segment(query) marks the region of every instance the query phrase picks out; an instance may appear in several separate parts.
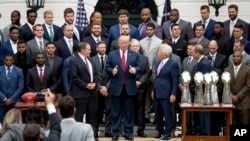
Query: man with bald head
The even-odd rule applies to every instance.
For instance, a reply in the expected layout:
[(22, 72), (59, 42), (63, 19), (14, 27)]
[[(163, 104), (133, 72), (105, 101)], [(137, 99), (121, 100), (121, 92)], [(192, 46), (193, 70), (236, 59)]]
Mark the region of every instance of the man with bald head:
[(63, 60), (67, 58), (68, 57), (73, 55), (73, 45), (77, 44), (78, 42), (77, 40), (73, 39), (74, 29), (73, 25), (68, 24), (64, 26), (63, 30), (64, 36), (62, 38), (55, 42), (56, 48), (57, 48), (56, 51), (56, 55), (62, 58)]
[(121, 127), (121, 123), (123, 123), (124, 131), (124, 135), (126, 140), (133, 140), (134, 113), (134, 98), (137, 94), (136, 81), (136, 76), (141, 70), (141, 65), (139, 55), (133, 51), (128, 49), (129, 45), (129, 37), (123, 35), (118, 38), (119, 49), (111, 52), (109, 54), (106, 66), (106, 71), (110, 76), (109, 93), (111, 97), (111, 116), (112, 136), (112, 141), (115, 141), (119, 139), (119, 136)]
[(146, 25), (149, 23), (153, 23), (155, 26), (155, 34), (158, 38), (162, 39), (162, 28), (157, 22), (152, 19), (151, 10), (148, 8), (143, 8), (141, 11), (141, 18), (142, 22), (138, 27), (138, 28), (140, 35), (141, 39), (145, 38), (147, 36), (146, 29)]

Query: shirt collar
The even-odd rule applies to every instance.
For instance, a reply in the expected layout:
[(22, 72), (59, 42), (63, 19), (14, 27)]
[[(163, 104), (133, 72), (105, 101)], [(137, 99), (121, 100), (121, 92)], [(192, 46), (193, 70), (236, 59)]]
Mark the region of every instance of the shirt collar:
[(95, 41), (96, 41), (98, 38), (100, 42), (101, 40), (101, 36), (100, 35), (97, 37), (92, 34), (91, 35)]
[(67, 43), (69, 39), (70, 40), (71, 40), (72, 42), (73, 38), (67, 38), (66, 36), (62, 37), (64, 38)]
[(170, 58), (168, 58), (166, 58), (161, 61), (164, 65), (169, 59)]
[(180, 38), (180, 36), (174, 39), (173, 37), (172, 41), (175, 41), (176, 44)]
[(209, 51), (209, 55), (212, 56), (216, 56), (217, 54), (217, 52), (216, 52), (213, 54), (212, 55)]
[(97, 55), (99, 56), (97, 57), (101, 59), (101, 57), (105, 58), (105, 53), (104, 55), (100, 55), (99, 52)]
[(37, 65), (36, 66), (39, 71), (39, 69), (43, 69), (44, 71), (45, 66), (44, 64), (41, 68)]
[(9, 67), (8, 68), (5, 64), (5, 69), (8, 70), (6, 69), (10, 68), (11, 71), (13, 67), (13, 65), (12, 65)]
[(230, 18), (230, 23), (233, 24), (231, 23), (236, 24), (238, 20), (238, 19), (237, 17), (236, 19), (232, 21)]
[(242, 65), (242, 63), (237, 66), (233, 65), (235, 70), (236, 67), (239, 69)]
[(198, 64), (203, 57), (204, 59), (204, 55), (203, 55), (199, 58), (198, 62)]

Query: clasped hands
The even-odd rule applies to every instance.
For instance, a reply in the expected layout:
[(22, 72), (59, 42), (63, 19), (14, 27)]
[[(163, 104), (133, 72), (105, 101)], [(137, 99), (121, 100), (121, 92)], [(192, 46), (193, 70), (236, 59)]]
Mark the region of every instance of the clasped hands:
[(96, 85), (96, 83), (88, 83), (86, 87), (88, 90), (92, 90), (95, 89)]

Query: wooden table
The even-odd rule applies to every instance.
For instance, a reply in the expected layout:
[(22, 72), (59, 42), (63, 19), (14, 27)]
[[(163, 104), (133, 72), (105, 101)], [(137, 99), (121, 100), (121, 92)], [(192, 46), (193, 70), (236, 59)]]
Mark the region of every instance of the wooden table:
[[(16, 102), (16, 103), (15, 107), (21, 111), (26, 111), (31, 107), (35, 107), (33, 106), (40, 107), (41, 110), (47, 110), (46, 107), (45, 102), (37, 102), (33, 103), (23, 102)], [(55, 105), (57, 109), (57, 102), (55, 102)]]
[[(181, 121), (182, 127), (182, 141), (229, 141), (230, 135), (230, 126), (232, 123), (232, 118), (234, 106), (221, 106), (223, 105), (215, 106), (200, 106), (188, 105), (184, 105), (180, 104), (181, 109), (182, 113), (182, 123)], [(205, 112), (225, 112), (226, 114), (226, 135), (224, 136), (187, 136), (186, 133), (187, 129), (186, 128), (186, 112), (202, 112), (200, 111)]]

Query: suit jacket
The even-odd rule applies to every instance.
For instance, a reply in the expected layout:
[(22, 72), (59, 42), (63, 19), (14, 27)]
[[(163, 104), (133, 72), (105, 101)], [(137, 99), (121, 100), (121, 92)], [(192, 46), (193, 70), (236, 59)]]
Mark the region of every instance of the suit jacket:
[(196, 71), (194, 72), (200, 72), (204, 74), (206, 73), (210, 73), (211, 69), (212, 69), (211, 66), (211, 65), (207, 58), (203, 57), (197, 64), (196, 67)]
[[(24, 80), (23, 73), (21, 69), (13, 65), (11, 72), (10, 79), (7, 79), (6, 72), (7, 71), (5, 67), (5, 65), (1, 65), (3, 66), (0, 66), (0, 96), (1, 104), (4, 104), (2, 103), (5, 98), (7, 98), (11, 99), (15, 102), (20, 100), (20, 96), (23, 91), (24, 87)], [(5, 115), (0, 115), (0, 116), (4, 116)]]
[(173, 53), (179, 56), (180, 56), (181, 60), (183, 60), (187, 55), (187, 48), (188, 42), (182, 38), (178, 38), (180, 39), (174, 44), (172, 42), (172, 47)]
[[(122, 67), (122, 63), (120, 58), (121, 58), (120, 54), (120, 50), (116, 50), (111, 52), (110, 53), (107, 62), (106, 66), (106, 70), (107, 72), (110, 76), (110, 82), (109, 91), (110, 95), (115, 96), (120, 96), (122, 92), (123, 84), (123, 80), (125, 74), (126, 79), (126, 85), (125, 83), (127, 94), (130, 96), (132, 96), (137, 94), (136, 81), (136, 75), (134, 74), (129, 73), (129, 66), (135, 67), (136, 71), (136, 74), (141, 72), (141, 65), (139, 57), (139, 55), (133, 51), (127, 50), (126, 71), (124, 75), (124, 73)], [(113, 77), (112, 71), (115, 66), (118, 66), (118, 71), (116, 75), (114, 76)]]
[[(242, 40), (245, 42), (245, 46), (244, 49), (246, 53), (250, 54), (250, 43), (247, 39), (243, 38)], [(231, 46), (232, 44), (231, 48), (233, 49), (234, 48), (235, 40), (232, 40), (232, 42)]]
[[(157, 98), (164, 99), (169, 99), (171, 94), (177, 96), (178, 92), (179, 78), (179, 69), (177, 63), (176, 63), (171, 59), (169, 59), (163, 66), (160, 71), (158, 75), (156, 70), (155, 75), (156, 77), (154, 83), (154, 89), (153, 87), (155, 97)], [(159, 61), (157, 67), (158, 68), (160, 64), (160, 62)]]
[(195, 74), (197, 62), (199, 62), (193, 58), (189, 64), (187, 64), (188, 60), (188, 57), (190, 56), (186, 57), (185, 57), (182, 62), (182, 72), (184, 71), (188, 71), (190, 73), (191, 77), (191, 81), (189, 87), (190, 85), (190, 91), (194, 96), (195, 92), (195, 86), (194, 79), (193, 79)]
[[(239, 18), (238, 19), (236, 23), (237, 24), (239, 24), (243, 25), (243, 29), (244, 31), (243, 36), (246, 40), (247, 39), (249, 34), (248, 31), (249, 31), (248, 27), (248, 23), (244, 21)], [(226, 20), (224, 23), (224, 32), (230, 39), (230, 32), (229, 34), (230, 30), (230, 20)]]
[(67, 58), (63, 61), (62, 74), (62, 81), (64, 89), (64, 93), (68, 93), (70, 92), (71, 82), (71, 81), (69, 77), (69, 70), (68, 72), (69, 68), (69, 66), (70, 60), (75, 56), (71, 56)]
[[(82, 32), (80, 28), (81, 27), (79, 27), (75, 25), (73, 25), (77, 28), (79, 35), (79, 40), (78, 40), (76, 35), (75, 34), (74, 32), (73, 39), (75, 40), (79, 42), (80, 42), (80, 41), (82, 38)], [(66, 23), (64, 23), (61, 28), (63, 32), (64, 26), (65, 28)]]
[[(182, 38), (187, 41), (193, 38), (194, 38), (194, 33), (190, 22), (182, 20), (183, 19), (180, 19), (178, 24), (180, 25), (181, 31), (181, 38)], [(162, 27), (163, 29), (163, 36), (164, 40), (165, 38), (167, 39), (171, 39), (172, 37), (170, 32), (171, 26), (172, 23), (169, 21), (168, 21), (164, 23)]]
[[(249, 56), (246, 52), (245, 54), (244, 52), (242, 60), (242, 64), (244, 64), (250, 66), (250, 54)], [(229, 56), (228, 62), (228, 66), (230, 66), (234, 64), (233, 61), (233, 54)]]
[(139, 88), (138, 86), (138, 93), (142, 93), (146, 92), (146, 83), (144, 83), (148, 80), (149, 74), (149, 69), (148, 58), (146, 56), (139, 54), (141, 65), (141, 72), (137, 74), (136, 75), (136, 80), (141, 82), (143, 84), (141, 84)]
[[(86, 37), (90, 36), (92, 32), (91, 31), (91, 26), (89, 23), (89, 25), (83, 28), (82, 33), (82, 40)], [(101, 35), (102, 37), (107, 38), (108, 30), (105, 26), (102, 25), (101, 28), (102, 28)]]
[(50, 66), (49, 62), (48, 57), (49, 56), (45, 55), (45, 65), (50, 67), (51, 71), (52, 71), (52, 75), (55, 79), (56, 81), (55, 85), (56, 89), (56, 92), (63, 92), (62, 89), (62, 84), (61, 86), (62, 82), (61, 78), (62, 70), (62, 58), (59, 57), (55, 55), (54, 58), (53, 62), (53, 66)]
[(0, 43), (0, 65), (3, 65), (4, 63), (4, 58), (6, 54), (14, 54), (14, 52), (11, 45), (10, 40), (9, 40), (5, 42), (1, 45)]
[[(62, 58), (63, 60), (72, 55), (69, 49), (68, 50), (68, 46), (64, 38), (63, 38), (59, 39), (59, 40), (55, 42), (56, 48), (56, 55)], [(78, 41), (73, 39), (73, 46), (76, 44), (78, 44)]]
[[(210, 19), (205, 30), (204, 36), (209, 40), (211, 40), (212, 36), (213, 38), (215, 34), (214, 31), (214, 25), (216, 21), (212, 19)], [(202, 23), (202, 20), (201, 20), (197, 22), (196, 22), (193, 27), (194, 32), (195, 30), (195, 26), (196, 28), (197, 23)]]
[[(118, 39), (120, 35), (120, 24), (116, 24), (116, 25), (111, 26), (108, 32), (108, 33), (107, 39), (109, 43), (110, 45), (112, 41)], [(134, 38), (138, 40), (140, 40), (140, 36), (138, 31), (136, 27), (130, 24), (129, 26), (130, 28), (130, 38)]]
[(226, 56), (223, 55), (217, 52), (217, 54), (216, 54), (214, 63), (212, 67), (212, 70), (218, 73), (219, 77), (223, 72), (225, 67), (227, 67), (227, 62), (226, 58), (227, 60)]
[[(69, 69), (70, 78), (72, 83), (71, 86), (70, 93), (73, 98), (87, 98), (94, 95), (95, 97), (96, 95), (96, 90), (88, 90), (86, 87), (88, 83), (91, 83), (91, 77), (89, 72), (85, 63), (80, 57), (78, 54), (77, 56), (76, 56), (70, 60)], [(89, 62), (92, 64), (93, 76), (93, 83), (96, 83), (97, 85), (98, 80), (96, 71), (96, 67), (93, 62), (91, 58), (88, 58)]]
[[(96, 55), (97, 54), (96, 47), (96, 42), (94, 38), (93, 39), (92, 35), (91, 35), (87, 37), (82, 40), (84, 42), (85, 42), (89, 43), (91, 48), (91, 52), (90, 56), (92, 57)], [(106, 42), (107, 43), (107, 39), (103, 37), (101, 37), (101, 40)], [(107, 46), (107, 44), (105, 45)]]
[(153, 23), (155, 26), (155, 36), (156, 36), (161, 39), (163, 38), (162, 33), (162, 27), (155, 21), (151, 18), (148, 22), (147, 20), (147, 23), (141, 22), (143, 23), (139, 24), (138, 28), (139, 34), (141, 31), (141, 29), (144, 25), (145, 27), (141, 34), (140, 35), (141, 40), (142, 39), (146, 37), (147, 36), (146, 31), (146, 25), (149, 23)]
[(52, 41), (50, 40), (50, 36), (49, 35), (50, 31), (48, 31), (45, 24), (41, 25), (43, 26), (44, 32), (43, 38), (47, 40), (48, 41), (54, 42), (60, 39), (64, 36), (63, 33), (62, 27), (61, 29), (59, 26), (53, 24), (52, 26), (53, 30), (53, 37), (54, 37)]
[(43, 82), (41, 82), (39, 76), (38, 71), (36, 66), (35, 66), (28, 70), (27, 76), (26, 79), (26, 86), (28, 91), (31, 92), (39, 92), (43, 89), (45, 89), (49, 88), (51, 90), (49, 91), (55, 92), (56, 88), (56, 81), (55, 77), (53, 77), (52, 73), (49, 67), (45, 65), (45, 68), (43, 76)]
[(148, 50), (149, 39), (150, 38), (146, 37), (141, 40), (140, 41), (141, 49), (143, 53), (144, 56), (148, 57), (149, 67), (151, 70), (152, 68), (153, 60), (156, 55), (157, 57), (157, 52), (159, 47), (161, 44), (162, 40), (154, 35), (151, 38), (150, 48)]
[(246, 109), (250, 109), (250, 94), (249, 96), (250, 90), (250, 70), (249, 66), (242, 64), (242, 65), (238, 71), (236, 78), (234, 75), (234, 69), (233, 65), (230, 66), (225, 69), (225, 71), (229, 72), (231, 75), (231, 80), (230, 84), (231, 92), (233, 95), (237, 95), (240, 101), (236, 106), (237, 109), (241, 110)]
[(92, 57), (93, 62), (96, 67), (96, 71), (98, 75), (98, 86), (106, 86), (108, 87), (109, 78), (109, 74), (105, 71), (106, 63), (107, 63), (108, 55), (105, 55), (105, 57), (103, 61), (104, 61), (104, 68), (102, 71), (101, 62), (101, 61), (98, 55), (94, 55), (96, 56)]
[(43, 140), (44, 141), (59, 141), (61, 133), (60, 121), (59, 117), (57, 113), (51, 113), (53, 114), (49, 114), (50, 127), (49, 131), (50, 130), (48, 137), (44, 137)]
[(26, 22), (24, 25), (20, 27), (19, 35), (19, 39), (21, 40), (25, 40), (23, 41), (27, 42), (33, 39), (35, 36), (33, 32), (30, 28)]
[(204, 50), (204, 54), (207, 55), (209, 52), (208, 46), (210, 41), (210, 39), (209, 41), (206, 37), (202, 36), (204, 37), (200, 40), (199, 44), (203, 46)]
[[(41, 51), (38, 44), (37, 43), (36, 39), (35, 38), (27, 42), (27, 48), (26, 53), (29, 55), (36, 56), (37, 53), (41, 53)], [(48, 42), (47, 40), (43, 39), (43, 43), (44, 47), (43, 45), (44, 52), (45, 54), (45, 47)]]
[(60, 141), (95, 141), (94, 135), (92, 127), (88, 124), (79, 122), (76, 122), (73, 118), (71, 119), (63, 120), (61, 121), (61, 125), (62, 133), (61, 131)]

